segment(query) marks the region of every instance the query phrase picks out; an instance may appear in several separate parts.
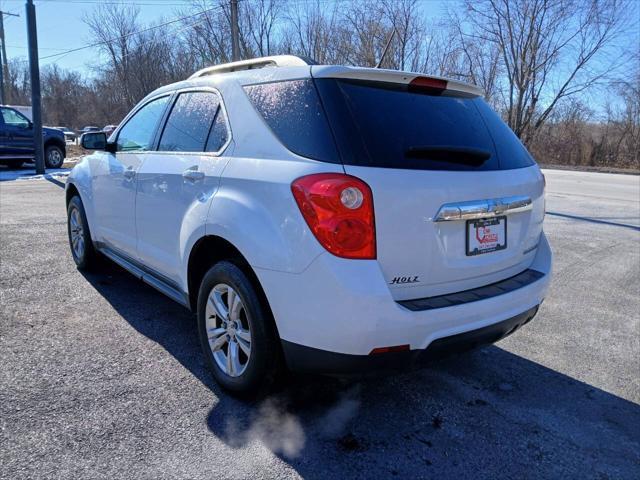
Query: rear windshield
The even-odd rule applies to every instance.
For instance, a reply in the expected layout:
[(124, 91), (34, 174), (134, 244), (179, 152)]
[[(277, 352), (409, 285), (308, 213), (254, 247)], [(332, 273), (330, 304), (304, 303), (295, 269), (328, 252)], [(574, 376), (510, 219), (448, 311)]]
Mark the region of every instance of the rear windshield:
[[(385, 168), (470, 171), (503, 170), (530, 166), (535, 163), (519, 140), (482, 98), (427, 92), (408, 92), (406, 85), (387, 83), (329, 79), (316, 79), (260, 85), (261, 95), (255, 90), (247, 90), (253, 103), (283, 144), (290, 150), (307, 157), (330, 162), (340, 161), (344, 164)], [(273, 95), (264, 95), (266, 89), (279, 91), (280, 106), (274, 108)]]

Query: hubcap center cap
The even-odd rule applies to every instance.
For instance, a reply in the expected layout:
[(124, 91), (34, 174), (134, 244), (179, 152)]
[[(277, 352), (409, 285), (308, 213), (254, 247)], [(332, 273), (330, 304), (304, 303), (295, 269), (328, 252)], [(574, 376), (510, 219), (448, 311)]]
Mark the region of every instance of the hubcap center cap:
[(227, 333), (232, 337), (234, 337), (236, 332), (236, 326), (234, 322), (228, 322), (227, 327)]

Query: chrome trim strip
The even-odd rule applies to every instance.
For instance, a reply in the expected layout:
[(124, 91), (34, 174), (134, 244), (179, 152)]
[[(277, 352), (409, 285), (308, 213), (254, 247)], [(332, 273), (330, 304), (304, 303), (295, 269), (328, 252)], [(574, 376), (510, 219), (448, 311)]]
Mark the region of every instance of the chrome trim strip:
[(532, 209), (532, 201), (529, 196), (516, 196), (461, 202), (449, 203), (442, 205), (433, 219), (434, 222), (453, 221), (495, 217), (496, 216), (527, 211)]
[(124, 257), (112, 249), (98, 241), (96, 246), (101, 253), (136, 277), (183, 306), (190, 308), (188, 295), (182, 292), (167, 281), (165, 281), (158, 275), (143, 266), (138, 266), (135, 260)]

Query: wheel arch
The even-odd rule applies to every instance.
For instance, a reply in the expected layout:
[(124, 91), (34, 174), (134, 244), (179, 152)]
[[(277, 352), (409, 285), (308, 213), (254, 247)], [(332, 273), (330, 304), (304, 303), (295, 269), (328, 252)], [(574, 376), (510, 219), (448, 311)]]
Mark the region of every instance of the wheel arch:
[(90, 181), (87, 180), (88, 176), (83, 167), (76, 165), (67, 179), (65, 186), (65, 207), (68, 207), (70, 200), (77, 195), (80, 199), (84, 208), (92, 239), (96, 241), (96, 231), (94, 221), (94, 217), (93, 198)]
[(78, 188), (72, 182), (68, 182), (66, 186), (65, 193), (65, 201), (67, 208), (68, 206), (70, 201), (73, 197), (77, 195), (82, 201), (82, 197)]
[(66, 145), (64, 141), (56, 137), (46, 139), (43, 145), (44, 149), (52, 145), (54, 145), (60, 148), (61, 148), (64, 157), (66, 158)]
[[(236, 265), (247, 275), (254, 286), (259, 297), (266, 309), (271, 319), (274, 319), (266, 294), (255, 272), (246, 258), (235, 245), (223, 237), (215, 235), (205, 235), (196, 241), (190, 251), (187, 266), (187, 284), (190, 307), (193, 312), (197, 312), (197, 303), (200, 284), (206, 273), (216, 262), (223, 260), (230, 261)], [(274, 320), (274, 327), (277, 333), (277, 326)]]

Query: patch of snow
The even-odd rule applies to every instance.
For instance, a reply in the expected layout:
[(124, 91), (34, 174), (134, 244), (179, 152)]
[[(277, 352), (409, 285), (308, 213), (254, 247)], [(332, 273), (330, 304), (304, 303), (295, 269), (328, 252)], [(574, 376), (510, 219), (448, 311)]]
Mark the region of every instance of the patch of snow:
[(65, 178), (70, 174), (71, 168), (47, 169), (45, 175), (37, 175), (34, 170), (26, 168), (21, 168), (23, 169), (11, 170), (0, 169), (0, 182), (8, 181), (21, 180), (53, 179), (54, 178)]

